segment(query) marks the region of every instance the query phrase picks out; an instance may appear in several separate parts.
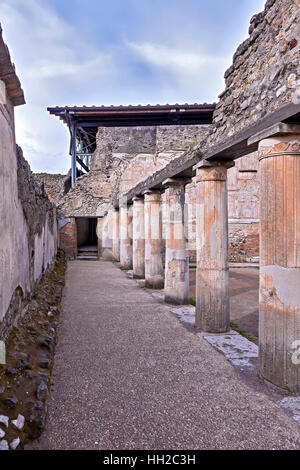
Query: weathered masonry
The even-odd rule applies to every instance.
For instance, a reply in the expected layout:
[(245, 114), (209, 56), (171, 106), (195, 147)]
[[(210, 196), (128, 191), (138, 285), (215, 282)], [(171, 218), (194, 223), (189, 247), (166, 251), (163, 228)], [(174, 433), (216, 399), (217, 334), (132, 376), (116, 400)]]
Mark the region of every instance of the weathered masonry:
[[(228, 242), (227, 191), (226, 184), (228, 168), (246, 154), (258, 151), (260, 180), (260, 315), (259, 319), (260, 373), (268, 381), (296, 393), (300, 392), (300, 373), (297, 353), (300, 337), (300, 191), (299, 179), (300, 159), (300, 84), (299, 58), (300, 2), (268, 0), (264, 11), (252, 18), (249, 31), (250, 36), (238, 49), (234, 56), (233, 64), (225, 74), (226, 86), (214, 113), (213, 126), (208, 138), (129, 191), (126, 195), (129, 204), (133, 198), (142, 196), (145, 191), (163, 192), (166, 178), (187, 183), (194, 177), (198, 192), (196, 205), (197, 229), (197, 293), (196, 324), (207, 332), (225, 332), (229, 327), (228, 268)], [(179, 282), (183, 270), (174, 270), (175, 282)]]
[[(299, 351), (300, 337), (300, 198), (299, 190), (300, 154), (300, 43), (300, 2), (295, 0), (267, 0), (264, 11), (251, 18), (248, 38), (238, 47), (231, 66), (225, 73), (226, 88), (215, 105), (183, 105), (148, 107), (84, 108), (51, 108), (50, 112), (64, 120), (72, 131), (72, 188), (60, 202), (61, 242), (73, 257), (78, 252), (76, 217), (98, 217), (98, 244), (106, 258), (119, 260), (123, 269), (132, 269), (135, 277), (144, 277), (147, 287), (164, 288), (166, 301), (179, 304), (187, 302), (188, 270), (189, 257), (196, 255), (196, 326), (209, 333), (228, 332), (230, 322), (228, 276), (229, 259), (248, 261), (260, 258), (259, 324), (260, 374), (266, 380), (291, 392), (300, 393)], [(157, 113), (175, 121), (166, 123), (157, 120), (146, 126), (137, 120), (137, 115), (158, 119)], [(83, 138), (92, 130), (81, 128), (84, 120), (98, 129), (93, 144)], [(207, 115), (202, 122), (183, 121), (194, 110)], [(84, 149), (93, 145), (93, 155), (82, 155)]]
[[(215, 105), (193, 105), (167, 105), (145, 106), (49, 108), (50, 112), (60, 118), (69, 126), (71, 133), (71, 151), (72, 164), (73, 186), (70, 190), (70, 176), (40, 174), (36, 176), (39, 182), (43, 183), (50, 198), (57, 203), (60, 220), (60, 237), (61, 245), (72, 258), (86, 254), (78, 240), (79, 229), (75, 219), (79, 217), (98, 218), (99, 252), (106, 258), (110, 258), (113, 243), (111, 233), (113, 229), (110, 222), (100, 220), (107, 212), (113, 210), (115, 200), (136, 184), (157, 171), (208, 137)], [(243, 158), (238, 166), (229, 171), (229, 229), (230, 245), (229, 254), (232, 261), (245, 262), (256, 262), (258, 258), (258, 163), (257, 152)], [(188, 222), (190, 259), (195, 261), (196, 255), (195, 235), (196, 217), (195, 210), (196, 192), (195, 183), (191, 181), (186, 190), (189, 207)], [(71, 132), (76, 128), (75, 141)], [(86, 163), (82, 166), (84, 151)]]
[(0, 339), (5, 340), (18, 316), (25, 313), (27, 303), (44, 270), (51, 264), (56, 253), (57, 238), (56, 211), (45, 192), (35, 180), (20, 148), (16, 146), (14, 124), (14, 107), (25, 104), (24, 94), (9, 55), (9, 51), (2, 38), (2, 30), (0, 30), (0, 138), (1, 142), (0, 153), (0, 269)]

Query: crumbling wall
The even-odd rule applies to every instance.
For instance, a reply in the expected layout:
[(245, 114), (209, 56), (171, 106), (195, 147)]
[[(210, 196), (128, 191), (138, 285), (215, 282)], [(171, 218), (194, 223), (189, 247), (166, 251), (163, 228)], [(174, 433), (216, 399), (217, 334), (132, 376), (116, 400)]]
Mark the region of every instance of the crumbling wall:
[(196, 139), (207, 134), (209, 126), (202, 125), (178, 126), (124, 127), (102, 127), (98, 129), (97, 138), (97, 147), (91, 161), (91, 171), (77, 179), (75, 186), (61, 199), (58, 205), (60, 215), (65, 217), (76, 216), (96, 216), (101, 217), (105, 215), (111, 206), (112, 201), (116, 199), (130, 188), (164, 166), (172, 160), (180, 155), (191, 146), (195, 144)]
[(66, 175), (62, 174), (35, 173), (34, 172), (34, 176), (37, 182), (42, 186), (43, 186), (50, 200), (53, 204), (57, 205), (64, 195), (70, 190), (71, 184), (71, 178), (70, 173)]
[[(77, 179), (75, 185), (60, 201), (58, 206), (59, 218), (66, 218), (86, 216), (95, 217), (103, 217), (112, 207), (113, 202), (137, 183), (162, 168), (173, 159), (177, 157), (190, 147), (195, 145), (196, 138), (207, 136), (209, 126), (203, 125), (173, 126), (125, 127), (103, 127), (98, 129), (97, 138), (97, 147), (91, 161), (91, 171)], [(62, 247), (69, 253), (74, 253), (75, 240), (71, 241), (76, 234), (73, 226), (63, 226), (60, 239)], [(104, 231), (109, 230), (104, 223)], [(110, 238), (105, 235), (105, 240)]]
[(233, 57), (233, 63), (225, 73), (226, 88), (221, 95), (215, 111), (213, 121), (215, 125), (208, 143), (212, 145), (225, 138), (233, 135), (285, 104), (293, 102), (300, 103), (300, 11), (299, 0), (267, 0), (264, 11), (252, 17), (249, 29), (249, 36), (238, 48)]
[(43, 190), (35, 180), (20, 148), (16, 148), (14, 132), (14, 111), (11, 103), (8, 99), (5, 107), (0, 105), (0, 187), (1, 191), (0, 208), (0, 338), (6, 338), (12, 326), (20, 314), (25, 311), (26, 304), (32, 293), (42, 273), (51, 263), (56, 253), (57, 236), (55, 207), (51, 203)]

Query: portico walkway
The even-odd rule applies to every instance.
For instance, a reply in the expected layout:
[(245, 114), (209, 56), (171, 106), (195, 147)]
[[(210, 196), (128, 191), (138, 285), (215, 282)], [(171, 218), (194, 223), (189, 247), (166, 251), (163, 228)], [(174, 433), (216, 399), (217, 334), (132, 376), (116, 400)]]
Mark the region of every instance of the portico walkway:
[(300, 448), (300, 429), (298, 424), (265, 393), (266, 387), (257, 380), (254, 384), (242, 378), (229, 362), (203, 339), (184, 327), (170, 311), (170, 307), (158, 302), (145, 290), (139, 287), (135, 281), (129, 279), (113, 263), (102, 261), (75, 261), (69, 262), (61, 323), (52, 380), (53, 388), (48, 407), (48, 420), (45, 432), (33, 448), (46, 449), (263, 449)]

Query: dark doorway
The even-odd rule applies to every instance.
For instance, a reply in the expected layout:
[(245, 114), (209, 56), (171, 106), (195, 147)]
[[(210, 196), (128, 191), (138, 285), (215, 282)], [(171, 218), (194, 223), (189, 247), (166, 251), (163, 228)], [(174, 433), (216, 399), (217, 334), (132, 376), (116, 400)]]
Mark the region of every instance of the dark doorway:
[(77, 230), (77, 247), (86, 246), (97, 246), (97, 233), (96, 235), (97, 219), (95, 218), (87, 218), (89, 217), (83, 218), (76, 218)]
[(97, 218), (80, 217), (82, 218), (76, 218), (77, 232), (77, 242), (78, 252), (77, 259), (93, 259), (98, 258), (98, 239), (96, 231), (97, 227)]

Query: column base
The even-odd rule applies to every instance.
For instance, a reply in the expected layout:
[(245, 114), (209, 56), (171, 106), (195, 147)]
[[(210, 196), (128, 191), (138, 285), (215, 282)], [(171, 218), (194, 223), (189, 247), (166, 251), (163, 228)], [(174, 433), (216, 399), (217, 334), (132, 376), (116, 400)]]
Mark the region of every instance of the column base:
[(133, 278), (136, 279), (145, 279), (145, 276), (141, 274), (141, 275), (134, 273), (133, 274)]
[(167, 303), (175, 305), (189, 305), (189, 300), (188, 298), (184, 299), (180, 299), (180, 298), (174, 296), (174, 297), (170, 295), (165, 295), (164, 300)]
[(145, 281), (145, 286), (146, 288), (157, 289), (163, 289), (164, 287), (164, 280), (162, 279), (155, 279), (151, 280), (147, 279)]
[(127, 270), (125, 271), (132, 270), (132, 264), (124, 264), (126, 265), (121, 265), (120, 268), (122, 270)]

